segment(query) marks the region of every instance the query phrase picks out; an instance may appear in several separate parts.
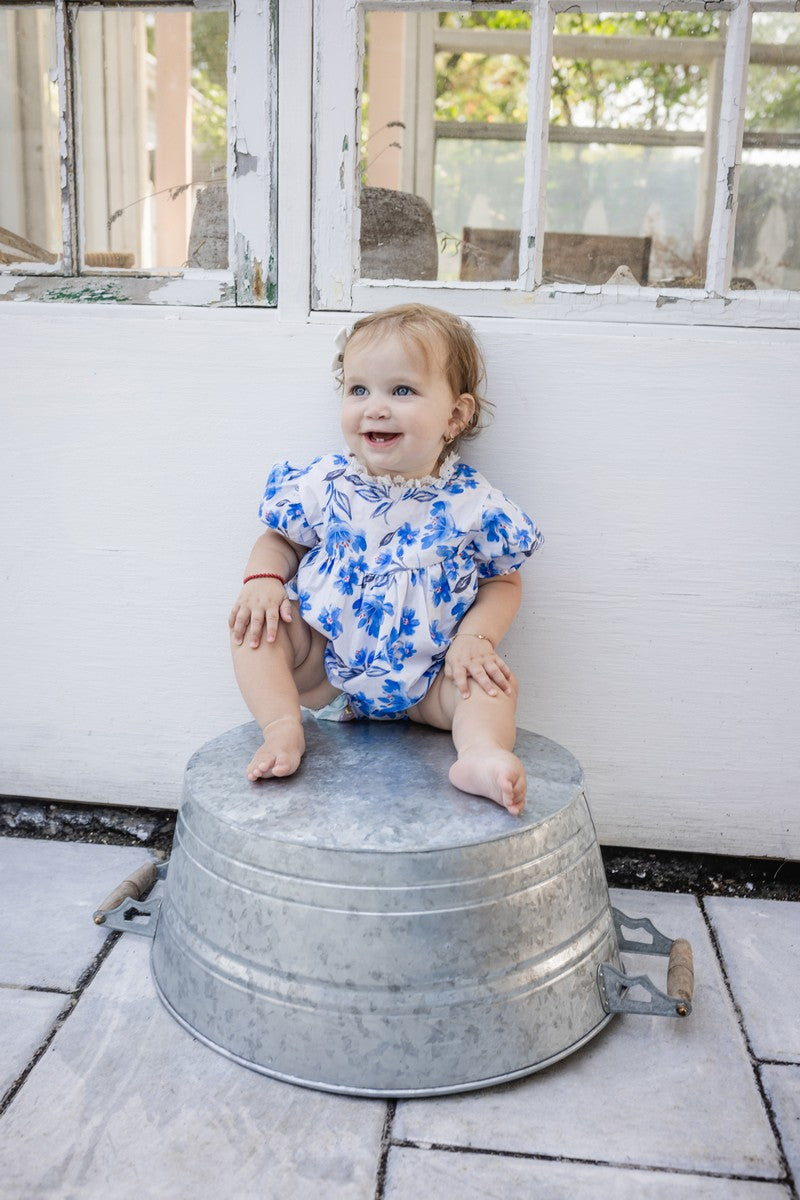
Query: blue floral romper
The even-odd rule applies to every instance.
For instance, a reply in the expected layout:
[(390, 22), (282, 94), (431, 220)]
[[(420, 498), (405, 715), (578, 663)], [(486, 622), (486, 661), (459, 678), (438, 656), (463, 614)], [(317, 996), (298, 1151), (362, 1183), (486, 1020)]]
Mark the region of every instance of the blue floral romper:
[(471, 467), (452, 454), (442, 466), (439, 477), (413, 481), (370, 475), (353, 455), (334, 454), (319, 457), (303, 468), (281, 463), (272, 468), (259, 512), (260, 520), (293, 542), (309, 548), (286, 592), (298, 601), (303, 619), (329, 638), (324, 664), (330, 682), (349, 696), (349, 706), (357, 717), (397, 718), (424, 697), (440, 668), (458, 624), (477, 596), (478, 581), (514, 571), (544, 540), (528, 516)]

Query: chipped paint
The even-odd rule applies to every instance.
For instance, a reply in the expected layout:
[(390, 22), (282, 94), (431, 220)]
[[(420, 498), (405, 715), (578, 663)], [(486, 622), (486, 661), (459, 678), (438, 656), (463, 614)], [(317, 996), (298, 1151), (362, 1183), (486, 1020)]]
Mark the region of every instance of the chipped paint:
[(78, 302), (125, 303), (129, 301), (129, 297), (125, 295), (115, 281), (107, 280), (92, 282), (85, 280), (77, 280), (73, 282), (65, 280), (63, 284), (50, 288), (42, 295), (41, 300), (48, 302)]
[(255, 302), (258, 303), (263, 302), (265, 295), (264, 281), (261, 261), (257, 258), (253, 258), (253, 265), (252, 295)]
[(275, 289), (265, 275), (264, 265), (274, 252), (277, 233), (276, 172), (276, 70), (277, 11), (274, 4), (236, 2), (231, 30), (229, 85), (229, 211), (232, 240), (232, 263), (237, 305), (258, 306), (275, 302)]
[(235, 165), (234, 169), (237, 176), (242, 177), (250, 173), (258, 170), (259, 163), (257, 156), (248, 153), (244, 150), (241, 150), (237, 147), (235, 151)]
[(266, 299), (268, 305), (273, 306), (277, 303), (277, 292), (276, 265), (274, 255), (270, 255), (268, 263), (268, 271), (266, 287)]
[(196, 307), (211, 307), (233, 303), (232, 277), (229, 271), (209, 272), (191, 271), (180, 277), (154, 277), (150, 276), (61, 278), (28, 276), (5, 276), (0, 279), (0, 301), (23, 302), (73, 303), (78, 302), (147, 305), (182, 305)]
[(736, 164), (728, 168), (726, 184), (728, 193), (726, 203), (726, 209), (733, 210), (734, 203), (736, 172)]

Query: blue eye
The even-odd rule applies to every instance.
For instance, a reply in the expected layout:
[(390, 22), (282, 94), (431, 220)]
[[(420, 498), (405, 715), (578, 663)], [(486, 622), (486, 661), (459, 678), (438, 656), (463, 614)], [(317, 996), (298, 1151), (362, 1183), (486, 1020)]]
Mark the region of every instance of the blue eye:
[(403, 397), (405, 396), (409, 396), (413, 394), (413, 389), (407, 385), (398, 385), (394, 390), (396, 395)]
[(352, 395), (357, 397), (361, 397), (367, 395), (367, 388), (363, 385), (354, 385), (350, 390)]

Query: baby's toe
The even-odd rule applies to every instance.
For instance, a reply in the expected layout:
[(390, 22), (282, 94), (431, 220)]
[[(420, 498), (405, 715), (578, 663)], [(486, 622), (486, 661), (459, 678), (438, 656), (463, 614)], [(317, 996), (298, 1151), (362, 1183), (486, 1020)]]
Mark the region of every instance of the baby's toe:
[(265, 759), (258, 759), (260, 760), (251, 762), (247, 772), (249, 780), (253, 782), (265, 777), (270, 773), (271, 763)]

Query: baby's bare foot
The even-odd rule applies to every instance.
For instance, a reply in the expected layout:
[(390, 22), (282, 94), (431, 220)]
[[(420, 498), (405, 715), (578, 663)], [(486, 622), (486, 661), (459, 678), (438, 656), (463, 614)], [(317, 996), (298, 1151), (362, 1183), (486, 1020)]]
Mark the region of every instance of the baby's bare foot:
[(247, 768), (246, 775), (252, 782), (264, 778), (289, 776), (297, 770), (305, 749), (305, 742), (302, 723), (293, 717), (278, 718), (263, 728), (264, 743), (255, 754)]
[(527, 784), (524, 766), (514, 754), (499, 747), (482, 748), (464, 751), (450, 769), (449, 778), (454, 785), (462, 790), (491, 799), (505, 807), (512, 815), (518, 815), (523, 811)]

